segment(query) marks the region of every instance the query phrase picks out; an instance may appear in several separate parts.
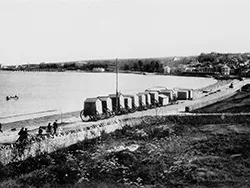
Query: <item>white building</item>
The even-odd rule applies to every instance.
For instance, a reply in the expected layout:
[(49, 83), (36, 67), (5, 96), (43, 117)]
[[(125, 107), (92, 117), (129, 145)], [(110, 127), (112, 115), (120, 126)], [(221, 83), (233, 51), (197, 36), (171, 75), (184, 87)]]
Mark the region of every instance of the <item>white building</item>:
[(224, 65), (221, 69), (221, 74), (224, 75), (230, 75), (230, 71), (231, 71), (230, 67), (229, 67), (226, 65)]
[(104, 72), (105, 70), (106, 69), (102, 68), (97, 67), (99, 68), (93, 68), (93, 70), (91, 71), (98, 72)]
[(165, 66), (163, 67), (164, 73), (165, 74), (170, 74), (171, 68), (169, 66)]

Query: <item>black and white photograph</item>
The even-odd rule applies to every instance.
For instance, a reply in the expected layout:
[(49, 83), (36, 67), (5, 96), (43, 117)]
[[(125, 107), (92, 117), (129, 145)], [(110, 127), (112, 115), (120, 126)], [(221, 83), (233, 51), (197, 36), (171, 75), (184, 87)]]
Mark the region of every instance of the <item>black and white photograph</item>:
[(246, 0), (0, 0), (0, 188), (230, 188), (250, 188), (250, 11), (250, 1)]

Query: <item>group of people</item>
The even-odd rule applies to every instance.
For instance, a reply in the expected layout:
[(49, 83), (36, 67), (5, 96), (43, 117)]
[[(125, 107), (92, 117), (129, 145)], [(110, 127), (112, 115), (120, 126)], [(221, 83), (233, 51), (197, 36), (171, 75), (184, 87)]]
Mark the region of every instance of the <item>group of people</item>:
[[(46, 126), (46, 131), (47, 133), (55, 135), (57, 133), (58, 125), (58, 124), (56, 119), (55, 121), (52, 126), (50, 122), (49, 121), (47, 128)], [(38, 136), (42, 136), (43, 130), (43, 129), (40, 125), (38, 132)]]
[[(52, 126), (50, 122), (46, 128), (48, 129), (46, 131), (47, 133), (55, 135), (56, 134), (58, 129), (58, 124), (56, 119), (55, 121)], [(18, 140), (21, 142), (22, 142), (28, 139), (28, 129), (23, 127), (22, 127), (18, 134), (19, 136)], [(38, 136), (42, 136), (43, 132), (43, 128), (40, 126), (38, 130)], [(2, 131), (1, 128), (1, 123), (0, 126), (0, 132)]]

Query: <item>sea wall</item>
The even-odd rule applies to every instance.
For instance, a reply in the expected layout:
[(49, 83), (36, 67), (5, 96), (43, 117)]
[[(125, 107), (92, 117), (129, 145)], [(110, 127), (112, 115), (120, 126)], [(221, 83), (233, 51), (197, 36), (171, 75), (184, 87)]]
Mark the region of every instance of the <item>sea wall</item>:
[(163, 116), (149, 116), (138, 118), (121, 119), (117, 118), (95, 124), (91, 126), (80, 129), (68, 131), (64, 133), (51, 138), (47, 138), (37, 141), (33, 141), (29, 144), (22, 148), (15, 144), (1, 146), (0, 151), (0, 162), (4, 165), (8, 164), (8, 163), (27, 159), (29, 157), (33, 157), (40, 154), (49, 153), (53, 152), (59, 149), (64, 148), (87, 139), (91, 139), (100, 136), (103, 131), (107, 133), (113, 132), (118, 129), (122, 129), (125, 125), (132, 126), (139, 125), (146, 122), (148, 124), (165, 124), (169, 123), (184, 124), (190, 124), (196, 126), (207, 124), (235, 124), (250, 123), (250, 113), (240, 113), (236, 114), (228, 113), (201, 114), (192, 114), (187, 113), (183, 114)]

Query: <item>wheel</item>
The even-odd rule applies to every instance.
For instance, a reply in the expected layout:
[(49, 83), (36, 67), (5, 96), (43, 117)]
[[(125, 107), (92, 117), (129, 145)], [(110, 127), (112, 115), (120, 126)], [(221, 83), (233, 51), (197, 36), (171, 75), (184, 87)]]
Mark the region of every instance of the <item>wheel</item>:
[(94, 116), (94, 120), (97, 121), (101, 119), (101, 116), (97, 110)]
[(84, 123), (85, 120), (84, 111), (84, 110), (81, 110), (80, 113), (80, 117)]
[(112, 114), (110, 110), (108, 109), (107, 108), (105, 115), (106, 120), (107, 119), (112, 116)]

